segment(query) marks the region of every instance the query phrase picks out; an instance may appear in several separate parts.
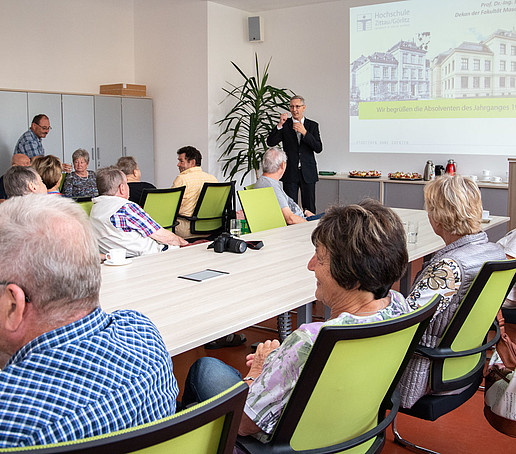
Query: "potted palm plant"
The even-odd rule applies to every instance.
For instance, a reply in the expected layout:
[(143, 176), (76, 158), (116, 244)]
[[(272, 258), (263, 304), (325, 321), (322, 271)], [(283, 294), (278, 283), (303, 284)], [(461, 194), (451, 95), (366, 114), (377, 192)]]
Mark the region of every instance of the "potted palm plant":
[(243, 172), (241, 183), (248, 174), (254, 171), (257, 178), (263, 155), (267, 148), (266, 139), (270, 131), (277, 125), (280, 115), (280, 110), (288, 110), (290, 98), (295, 94), (289, 90), (277, 88), (268, 84), (270, 60), (260, 75), (258, 57), (255, 53), (255, 75), (247, 76), (234, 62), (230, 62), (244, 79), (242, 84), (238, 86), (230, 84), (232, 88), (228, 89), (224, 88), (228, 98), (234, 99), (235, 103), (224, 118), (215, 123), (223, 128), (217, 139), (223, 149), (219, 161), (224, 162), (222, 170), (225, 176), (233, 179), (237, 173)]

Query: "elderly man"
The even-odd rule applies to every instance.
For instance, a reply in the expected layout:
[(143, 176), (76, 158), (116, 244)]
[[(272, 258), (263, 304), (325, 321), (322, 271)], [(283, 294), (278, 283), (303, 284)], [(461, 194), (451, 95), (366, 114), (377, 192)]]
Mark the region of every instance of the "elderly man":
[(0, 378), (0, 447), (25, 446), (67, 441), (104, 434), (149, 422), (173, 414), (178, 388), (172, 369), (172, 362), (159, 333), (149, 319), (137, 312), (126, 310), (106, 314), (99, 306), (99, 294), (101, 279), (96, 240), (84, 211), (73, 201), (59, 197), (28, 196), (11, 198), (0, 206), (0, 276), (0, 350), (4, 360)]
[(267, 150), (263, 157), (262, 165), (263, 167), (263, 174), (258, 179), (254, 186), (255, 189), (270, 187), (274, 189), (277, 198), (284, 217), (287, 224), (295, 224), (305, 222), (308, 220), (318, 219), (321, 215), (315, 215), (308, 210), (303, 211), (285, 192), (281, 185), (280, 180), (284, 173), (287, 166), (287, 157), (285, 152), (274, 147)]
[(42, 144), (42, 139), (46, 137), (51, 129), (49, 118), (44, 114), (39, 114), (33, 118), (31, 126), (19, 139), (14, 150), (14, 154), (19, 153), (27, 155), (30, 159), (38, 155), (44, 155), (45, 151)]
[(4, 176), (4, 184), (7, 197), (23, 196), (32, 193), (43, 194), (47, 194), (47, 189), (40, 176), (33, 167), (13, 166), (8, 170)]
[[(216, 177), (203, 171), (201, 167), (202, 155), (194, 146), (186, 146), (181, 148), (177, 151), (178, 159), (177, 166), (181, 174), (174, 180), (172, 187), (174, 188), (182, 186), (186, 186), (179, 212), (179, 215), (188, 216), (192, 215), (204, 183), (217, 183)], [(179, 219), (179, 224), (174, 231), (184, 238), (195, 236), (190, 233), (190, 226), (189, 222), (183, 219)]]
[(277, 146), (281, 141), (288, 157), (288, 164), (282, 180), (285, 191), (297, 204), (298, 200), (298, 193), (300, 188), (303, 208), (315, 212), (316, 208), (315, 199), (315, 185), (318, 180), (316, 159), (314, 153), (322, 153), (322, 146), (318, 123), (303, 117), (306, 107), (304, 98), (300, 96), (293, 96), (290, 101), (291, 119), (286, 112), (281, 114), (279, 123), (270, 133), (267, 139), (267, 146)]
[(155, 189), (154, 185), (150, 183), (141, 181), (141, 172), (134, 157), (131, 156), (119, 157), (116, 165), (126, 176), (130, 191), (129, 200), (140, 205), (140, 200), (142, 195), (143, 189)]
[[(12, 166), (18, 166), (27, 167), (31, 165), (29, 157), (23, 154), (16, 153), (12, 156), (11, 163)], [(7, 199), (7, 194), (5, 193), (4, 180), (3, 174), (0, 178), (0, 203)]]
[(164, 229), (158, 224), (138, 205), (129, 201), (129, 188), (125, 174), (115, 166), (99, 169), (96, 179), (97, 185), (100, 196), (93, 199), (93, 206), (90, 214), (90, 218), (96, 235), (101, 253), (105, 254), (112, 248), (125, 248), (127, 257), (131, 257), (156, 253), (168, 249), (168, 245), (179, 246), (188, 244), (185, 240), (171, 232)]

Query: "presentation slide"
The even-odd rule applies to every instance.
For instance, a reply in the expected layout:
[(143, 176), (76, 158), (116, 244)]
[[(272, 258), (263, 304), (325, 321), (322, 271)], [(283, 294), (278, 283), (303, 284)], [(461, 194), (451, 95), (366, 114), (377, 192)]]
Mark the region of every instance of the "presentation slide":
[(516, 155), (516, 0), (483, 1), (477, 0), (408, 0), (397, 2), (351, 8), (350, 14), (350, 152), (429, 153), (499, 155)]

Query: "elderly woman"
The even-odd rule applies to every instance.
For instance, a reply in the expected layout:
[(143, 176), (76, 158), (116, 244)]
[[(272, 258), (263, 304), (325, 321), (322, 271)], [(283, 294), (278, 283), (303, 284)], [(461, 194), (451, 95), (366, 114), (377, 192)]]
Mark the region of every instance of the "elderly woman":
[[(481, 230), (482, 206), (480, 190), (473, 180), (459, 175), (454, 176), (446, 175), (429, 182), (425, 187), (424, 198), (429, 220), (434, 232), (444, 240), (446, 246), (435, 254), (429, 263), (424, 263), (422, 271), (415, 280), (407, 300), (413, 308), (423, 305), (437, 293), (441, 294), (443, 298), (430, 324), (422, 338), (421, 344), (430, 347), (436, 347), (459, 305), (484, 262), (490, 260), (502, 260), (506, 258), (501, 246), (489, 242), (486, 233)], [(410, 362), (400, 382), (401, 405), (406, 408), (411, 408), (421, 396), (428, 394), (430, 363), (428, 359), (415, 355)]]
[(96, 173), (88, 170), (88, 166), (90, 158), (88, 152), (83, 149), (77, 149), (72, 155), (72, 160), (75, 171), (66, 175), (66, 176), (62, 190), (63, 195), (67, 197), (96, 197), (98, 194), (96, 183)]
[(33, 158), (31, 165), (38, 173), (40, 176), (47, 189), (47, 193), (60, 195), (59, 188), (62, 177), (62, 165), (60, 159), (52, 155), (40, 155)]
[[(240, 435), (257, 434), (262, 441), (267, 441), (274, 429), (301, 372), (319, 331), (325, 325), (342, 325), (368, 323), (392, 318), (411, 311), (410, 307), (400, 293), (390, 290), (391, 285), (401, 277), (406, 267), (408, 258), (405, 233), (401, 222), (396, 213), (375, 201), (369, 200), (357, 205), (330, 208), (314, 230), (312, 240), (315, 246), (315, 253), (308, 264), (308, 269), (314, 272), (317, 285), (315, 297), (331, 308), (330, 321), (305, 324), (288, 336), (280, 347), (276, 339), (259, 345), (255, 354), (247, 356), (248, 374), (244, 379), (250, 388), (239, 430)], [(231, 386), (241, 379), (241, 375), (235, 370), (216, 359), (205, 357), (197, 361), (190, 370), (183, 397), (183, 404), (204, 400)], [(280, 374), (277, 370), (288, 370), (289, 374)]]

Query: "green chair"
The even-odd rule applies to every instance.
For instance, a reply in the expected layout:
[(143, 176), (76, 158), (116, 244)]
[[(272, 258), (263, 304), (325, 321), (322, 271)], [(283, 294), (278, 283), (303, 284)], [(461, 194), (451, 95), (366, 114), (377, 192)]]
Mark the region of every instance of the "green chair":
[(204, 183), (194, 210), (191, 216), (187, 216), (179, 215), (178, 217), (186, 220), (190, 222), (190, 233), (198, 235), (214, 235), (228, 229), (227, 223), (230, 218), (234, 217), (234, 189), (235, 181), (220, 183)]
[(252, 437), (237, 437), (237, 447), (249, 453), (341, 453), (373, 453), (380, 452), (385, 442), (385, 431), (395, 417), (399, 404), (399, 395), (396, 389), (399, 380), (412, 354), (437, 307), (442, 296), (436, 295), (429, 303), (414, 312), (382, 322), (354, 325), (322, 327), (269, 443), (262, 443)]
[(84, 210), (89, 217), (91, 210), (93, 206), (93, 202), (91, 197), (81, 197), (73, 199), (84, 209)]
[(238, 191), (238, 196), (251, 232), (256, 232), (285, 226), (287, 225), (274, 191), (272, 187)]
[(96, 454), (113, 454), (139, 452), (145, 452), (150, 454), (181, 453), (231, 454), (237, 434), (239, 424), (248, 390), (247, 384), (240, 382), (231, 388), (208, 400), (166, 418), (139, 426), (102, 435), (79, 440), (41, 446), (0, 449), (0, 453), (39, 453), (43, 454), (76, 452)]
[[(499, 326), (495, 324), (496, 336), (487, 343), (486, 337), (502, 304), (516, 279), (516, 260), (487, 261), (480, 270), (443, 335), (436, 349), (420, 346), (415, 351), (431, 360), (430, 379), (430, 387), (433, 393), (422, 397), (409, 409), (400, 408), (400, 412), (422, 419), (432, 421), (460, 406), (474, 395), (482, 381), (487, 351), (496, 343), (500, 336)], [(393, 432), (397, 443), (421, 452), (434, 453), (435, 451), (420, 447), (401, 437), (394, 423)], [(435, 395), (435, 393), (447, 392), (467, 387), (465, 390), (457, 394)]]
[(185, 186), (175, 188), (157, 189), (146, 188), (142, 190), (142, 194), (140, 200), (140, 204), (153, 220), (154, 220), (164, 228), (173, 231), (175, 227), (178, 223), (177, 218), (185, 190)]

